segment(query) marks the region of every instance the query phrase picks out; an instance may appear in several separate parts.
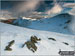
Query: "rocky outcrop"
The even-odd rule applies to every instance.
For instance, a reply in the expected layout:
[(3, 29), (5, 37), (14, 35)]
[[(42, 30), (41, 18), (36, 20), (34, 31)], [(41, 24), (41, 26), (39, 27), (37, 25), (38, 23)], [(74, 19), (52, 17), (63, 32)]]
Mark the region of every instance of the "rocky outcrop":
[(23, 44), (22, 47), (23, 49), (24, 45), (28, 46), (26, 47), (33, 52), (37, 51), (37, 46), (34, 44), (38, 42), (36, 41), (40, 41), (42, 39), (39, 39), (35, 36), (31, 36), (31, 39)]

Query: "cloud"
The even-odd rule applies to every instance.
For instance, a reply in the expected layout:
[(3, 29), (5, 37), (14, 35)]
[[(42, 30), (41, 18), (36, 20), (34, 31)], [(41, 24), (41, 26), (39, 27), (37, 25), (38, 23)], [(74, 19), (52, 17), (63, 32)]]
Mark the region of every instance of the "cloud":
[(54, 7), (47, 11), (46, 10), (46, 14), (53, 14), (60, 13), (62, 11), (62, 7), (58, 4), (55, 4)]
[(0, 10), (0, 20), (4, 20), (13, 19), (16, 18), (12, 16), (12, 13), (6, 10)]
[(25, 1), (21, 3), (20, 3), (14, 7), (13, 6), (13, 10), (12, 10), (14, 14), (21, 14), (19, 13), (23, 14), (21, 13), (29, 14), (38, 7), (38, 6), (40, 2), (40, 0), (27, 0)]

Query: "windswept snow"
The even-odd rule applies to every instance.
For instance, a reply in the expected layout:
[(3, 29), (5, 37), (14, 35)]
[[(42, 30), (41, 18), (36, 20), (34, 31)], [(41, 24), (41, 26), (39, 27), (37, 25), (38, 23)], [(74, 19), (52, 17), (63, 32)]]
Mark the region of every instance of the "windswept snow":
[[(67, 35), (58, 33), (45, 31), (35, 30), (30, 29), (26, 28), (24, 28), (20, 27), (7, 24), (1, 23), (0, 24), (0, 30), (1, 44), (1, 55), (60, 55), (58, 54), (59, 50), (60, 49), (65, 51), (69, 51), (72, 50), (70, 51), (74, 50), (73, 46), (74, 48), (74, 36), (72, 35)], [(34, 36), (32, 35), (38, 36), (36, 37), (41, 38), (41, 42), (40, 40), (37, 44), (36, 42), (37, 49), (38, 48), (36, 52), (34, 53), (27, 48), (26, 46), (23, 48), (21, 48), (22, 44), (25, 44), (23, 43), (29, 40), (31, 36)], [(11, 40), (15, 40), (15, 44), (11, 47), (12, 49), (12, 51), (6, 51), (4, 50), (5, 48), (8, 44), (8, 42), (13, 41)], [(47, 38), (52, 38), (56, 39), (56, 41), (50, 40)], [(65, 45), (64, 43), (61, 42), (66, 42), (70, 45)]]

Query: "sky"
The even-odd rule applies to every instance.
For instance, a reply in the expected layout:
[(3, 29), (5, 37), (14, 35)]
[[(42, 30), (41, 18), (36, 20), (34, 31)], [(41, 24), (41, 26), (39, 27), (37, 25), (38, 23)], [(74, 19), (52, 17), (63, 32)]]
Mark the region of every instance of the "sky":
[[(68, 0), (70, 1), (66, 0), (2, 0), (1, 3), (1, 9), (3, 10), (7, 10), (7, 11), (12, 13), (10, 14), (19, 15), (23, 15), (27, 16), (31, 14), (32, 14), (32, 12), (36, 11), (40, 12), (44, 12), (47, 11), (48, 12), (52, 10), (49, 10), (53, 7), (55, 2), (59, 2), (57, 3), (62, 4), (68, 1), (69, 2), (73, 2), (75, 0)], [(58, 11), (61, 11), (61, 7), (60, 10)], [(58, 5), (57, 7), (59, 7)], [(53, 1), (54, 1), (54, 2), (53, 3)]]

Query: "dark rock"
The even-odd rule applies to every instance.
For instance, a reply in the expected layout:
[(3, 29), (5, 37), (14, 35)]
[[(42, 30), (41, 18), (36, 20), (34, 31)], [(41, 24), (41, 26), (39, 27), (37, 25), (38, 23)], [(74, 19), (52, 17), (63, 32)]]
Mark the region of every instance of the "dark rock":
[(9, 46), (6, 46), (5, 50), (9, 51), (13, 51), (12, 50)]
[(27, 41), (26, 44), (27, 48), (34, 52), (37, 50), (37, 46), (35, 45), (36, 44), (30, 41)]
[(10, 41), (8, 46), (11, 47), (14, 43), (16, 41), (13, 40), (11, 41)]
[(35, 36), (31, 36), (31, 39), (30, 40), (34, 43), (38, 43), (36, 42), (42, 40), (40, 39), (39, 39)]
[(47, 38), (50, 40), (56, 41), (56, 39), (52, 38)]
[(12, 51), (12, 49), (10, 48), (14, 43), (16, 41), (13, 40), (9, 42), (8, 46), (6, 46), (5, 50), (10, 51)]
[(16, 19), (9, 19), (7, 20), (2, 20), (1, 22), (9, 24), (13, 24), (13, 21)]
[(62, 42), (66, 45), (70, 45), (68, 43), (64, 42)]
[(34, 44), (38, 42), (36, 41), (40, 41), (42, 39), (39, 39), (35, 36), (31, 36), (31, 39), (23, 44), (22, 47), (22, 49), (25, 45), (26, 43), (27, 48), (33, 52), (37, 51), (37, 46)]
[(71, 22), (71, 20), (69, 20), (66, 22), (64, 23), (68, 23), (67, 24)]

